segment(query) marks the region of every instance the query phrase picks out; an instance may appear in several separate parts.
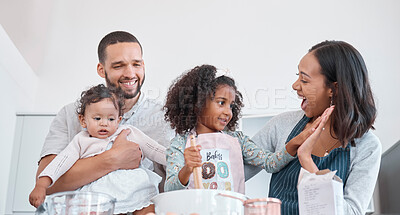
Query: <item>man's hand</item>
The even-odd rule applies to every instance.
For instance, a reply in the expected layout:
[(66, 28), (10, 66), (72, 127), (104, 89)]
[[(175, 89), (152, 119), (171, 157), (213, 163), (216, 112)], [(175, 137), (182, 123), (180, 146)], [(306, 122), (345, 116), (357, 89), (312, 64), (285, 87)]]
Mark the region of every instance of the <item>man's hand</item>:
[(103, 153), (108, 158), (107, 160), (112, 167), (113, 170), (122, 169), (134, 169), (139, 167), (141, 160), (142, 154), (138, 144), (127, 140), (127, 135), (129, 135), (130, 131), (129, 129), (124, 129), (118, 136), (115, 140), (113, 145), (111, 149)]
[[(88, 184), (113, 171), (120, 169), (134, 169), (138, 167), (141, 161), (141, 153), (138, 144), (128, 141), (127, 136), (130, 131), (129, 129), (121, 132), (115, 141), (111, 149), (92, 157), (80, 159), (62, 176), (52, 186), (47, 189), (47, 194), (51, 194), (57, 192), (75, 190), (84, 185)], [(37, 174), (40, 174), (47, 165), (54, 159), (55, 155), (49, 155), (41, 159)]]

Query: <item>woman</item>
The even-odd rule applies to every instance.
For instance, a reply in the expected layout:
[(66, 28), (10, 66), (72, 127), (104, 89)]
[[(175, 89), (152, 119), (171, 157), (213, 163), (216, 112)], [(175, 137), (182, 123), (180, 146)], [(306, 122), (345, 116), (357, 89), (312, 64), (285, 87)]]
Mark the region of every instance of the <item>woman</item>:
[(344, 202), (344, 214), (364, 214), (372, 196), (376, 181), (380, 164), (381, 146), (379, 139), (369, 131), (373, 126), (376, 116), (376, 109), (368, 78), (367, 70), (363, 59), (359, 52), (348, 43), (340, 41), (326, 41), (313, 46), (301, 60), (298, 67), (298, 78), (292, 86), (303, 100), (301, 104), (302, 111), (289, 112), (281, 114), (270, 120), (265, 127), (253, 137), (253, 141), (261, 145), (266, 149), (272, 151), (281, 150), (289, 140), (307, 130), (311, 124), (315, 120), (331, 105), (336, 105), (329, 120), (324, 127), (309, 137), (306, 141), (314, 141), (314, 147), (310, 148), (301, 147), (298, 149), (308, 152), (308, 156), (301, 156), (290, 163), (278, 173), (274, 173), (271, 178), (269, 196), (282, 200), (282, 214), (298, 214), (298, 196), (296, 187), (301, 164), (306, 158), (314, 161), (312, 165), (313, 172), (323, 169), (337, 170), (337, 175), (343, 180)]

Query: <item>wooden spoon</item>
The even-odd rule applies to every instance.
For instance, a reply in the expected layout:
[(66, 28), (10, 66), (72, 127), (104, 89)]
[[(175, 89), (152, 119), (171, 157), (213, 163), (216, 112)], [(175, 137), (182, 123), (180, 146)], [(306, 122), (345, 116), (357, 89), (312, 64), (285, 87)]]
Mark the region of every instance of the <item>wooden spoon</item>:
[[(194, 167), (193, 172), (194, 185), (195, 189), (201, 189), (203, 188), (202, 183), (201, 167)], [(195, 137), (194, 135), (190, 135), (190, 145), (192, 146), (196, 146), (196, 142)]]

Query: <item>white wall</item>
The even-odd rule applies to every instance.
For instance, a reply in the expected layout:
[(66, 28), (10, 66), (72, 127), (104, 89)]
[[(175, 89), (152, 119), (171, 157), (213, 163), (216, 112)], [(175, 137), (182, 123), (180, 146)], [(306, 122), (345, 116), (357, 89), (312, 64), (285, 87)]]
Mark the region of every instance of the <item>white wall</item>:
[[(311, 46), (326, 39), (344, 40), (354, 45), (363, 55), (370, 71), (370, 76), (379, 111), (375, 127), (385, 150), (400, 139), (400, 115), (396, 113), (395, 108), (400, 106), (398, 95), (400, 91), (400, 39), (400, 0), (352, 0), (322, 1), (318, 0), (300, 1), (289, 1), (255, 0), (251, 1), (227, 0), (208, 0), (196, 1), (174, 0), (167, 1), (157, 0), (150, 1), (128, 0), (111, 1), (87, 0), (53, 1), (45, 3), (36, 0), (34, 6), (29, 0), (24, 0), (35, 9), (35, 13), (20, 9), (15, 4), (3, 1), (0, 10), (9, 12), (0, 16), (0, 22), (11, 35), (19, 35), (18, 39), (12, 38), (21, 52), (28, 57), (38, 43), (42, 44), (37, 54), (43, 56), (35, 60), (30, 56), (40, 83), (35, 102), (35, 111), (44, 112), (55, 112), (65, 104), (75, 100), (83, 89), (102, 81), (96, 74), (97, 58), (96, 54), (98, 41), (107, 33), (114, 30), (127, 30), (136, 35), (143, 44), (146, 67), (146, 76), (145, 89), (152, 97), (163, 100), (167, 88), (172, 80), (184, 71), (197, 65), (206, 63), (231, 69), (245, 96), (246, 106), (245, 113), (276, 113), (299, 108), (299, 102), (295, 93), (291, 91), (291, 84), (295, 80), (298, 62)], [(48, 3), (47, 7), (35, 7), (35, 5)], [(32, 44), (24, 43), (21, 34)], [(19, 22), (21, 18), (35, 22)], [(38, 37), (38, 31), (46, 33)], [(1, 90), (9, 90), (3, 84)]]
[(370, 72), (371, 80), (378, 104), (379, 114), (376, 124), (376, 132), (381, 139), (385, 150), (400, 139), (400, 124), (391, 122), (400, 122), (400, 115), (393, 115), (400, 102), (398, 98), (400, 74), (400, 27), (400, 2), (395, 0), (376, 1), (370, 0), (323, 2), (318, 0), (308, 1), (208, 1), (122, 1), (112, 4), (108, 1), (55, 1), (42, 70), (38, 71), (41, 81), (36, 107), (37, 111), (56, 111), (64, 104), (77, 98), (82, 89), (101, 81), (95, 71), (97, 61), (96, 48), (99, 41), (107, 32), (120, 29), (127, 30), (138, 36), (143, 45), (147, 72), (145, 88), (155, 97), (163, 100), (167, 88), (172, 80), (184, 71), (200, 64), (207, 63), (231, 70), (245, 95), (247, 113), (275, 113), (298, 108), (299, 103), (291, 89), (291, 84), (295, 80), (298, 62), (311, 46), (325, 39), (345, 40), (351, 43), (363, 54)]
[(10, 168), (11, 156), (13, 147), (16, 118), (16, 112), (23, 110), (26, 111), (33, 111), (33, 106), (36, 94), (38, 79), (12, 42), (0, 24), (0, 79), (1, 99), (0, 112), (2, 116), (0, 122), (1, 150), (0, 160), (2, 177), (0, 177), (0, 214), (5, 214), (5, 206)]
[(51, 16), (52, 0), (19, 0), (15, 1), (5, 0), (0, 0), (0, 22), (6, 30), (9, 36), (16, 45), (16, 46), (22, 53), (25, 59), (34, 71), (39, 71), (43, 62), (44, 50), (48, 35), (47, 30), (52, 19)]

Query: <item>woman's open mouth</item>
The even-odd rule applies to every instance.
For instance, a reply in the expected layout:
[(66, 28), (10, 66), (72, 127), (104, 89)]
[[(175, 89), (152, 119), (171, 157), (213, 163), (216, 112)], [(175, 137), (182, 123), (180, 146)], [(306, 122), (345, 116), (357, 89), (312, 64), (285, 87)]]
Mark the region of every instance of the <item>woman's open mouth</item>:
[(308, 101), (306, 97), (302, 96), (299, 95), (299, 98), (302, 99), (301, 107), (304, 112), (308, 104)]

